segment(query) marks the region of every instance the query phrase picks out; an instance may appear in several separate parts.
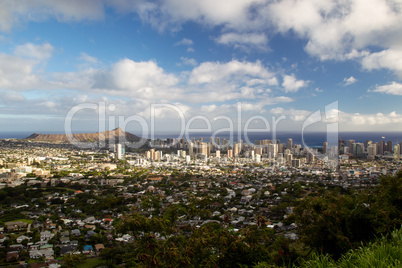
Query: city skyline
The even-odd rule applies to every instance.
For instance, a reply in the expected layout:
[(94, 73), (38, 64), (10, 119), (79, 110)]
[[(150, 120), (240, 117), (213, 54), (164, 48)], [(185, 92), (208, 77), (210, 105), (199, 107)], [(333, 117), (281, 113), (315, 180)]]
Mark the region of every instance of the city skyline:
[[(157, 131), (173, 132), (180, 126), (177, 111), (159, 109), (152, 115), (152, 105), (170, 104), (181, 111), (187, 122), (202, 115), (213, 123), (213, 129), (226, 128), (225, 124), (212, 119), (221, 116), (230, 116), (235, 126), (243, 129), (247, 120), (256, 116), (267, 119), (272, 127), (274, 120), (284, 116), (278, 124), (278, 131), (302, 131), (303, 123), (319, 109), (323, 118), (322, 122), (308, 130), (325, 131), (329, 122), (325, 119), (326, 107), (336, 102), (329, 112), (338, 114), (339, 131), (402, 131), (402, 109), (398, 104), (402, 94), (402, 51), (400, 46), (402, 33), (402, 5), (397, 1), (374, 0), (345, 2), (303, 0), (267, 1), (259, 0), (237, 1), (103, 1), (69, 2), (44, 0), (35, 2), (5, 1), (0, 6), (0, 124), (3, 131), (39, 131), (43, 133), (64, 130), (66, 115), (79, 104), (106, 104), (106, 128), (111, 129), (118, 126), (118, 117), (139, 116), (147, 122), (154, 116)], [(87, 109), (75, 114), (72, 127), (74, 132), (99, 131), (99, 111)], [(255, 120), (251, 127), (257, 129), (261, 128), (261, 121)], [(202, 122), (194, 120), (194, 127), (204, 128)], [(132, 124), (127, 130), (136, 129), (138, 125)], [(241, 117), (239, 117), (239, 102), (241, 106)]]

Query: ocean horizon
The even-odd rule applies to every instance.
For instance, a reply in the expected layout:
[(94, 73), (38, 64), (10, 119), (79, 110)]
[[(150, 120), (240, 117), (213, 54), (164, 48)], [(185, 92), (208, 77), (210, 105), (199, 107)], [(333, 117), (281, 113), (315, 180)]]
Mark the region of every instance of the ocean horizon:
[[(402, 132), (338, 132), (338, 138), (346, 141), (351, 139), (357, 142), (362, 142), (369, 141), (378, 142), (382, 140), (386, 141), (390, 141), (394, 144), (402, 141)], [(246, 136), (249, 142), (253, 143), (257, 140), (274, 139), (278, 140), (282, 143), (286, 143), (288, 138), (292, 138), (294, 144), (303, 144), (302, 135), (300, 132), (284, 131), (277, 131), (274, 136), (272, 132), (265, 133), (255, 132), (241, 133), (241, 138), (243, 142), (247, 142)], [(26, 138), (34, 133), (51, 134), (65, 134), (64, 131), (51, 131), (47, 132), (31, 131), (0, 131), (0, 139), (22, 139)], [(305, 144), (311, 147), (317, 147), (322, 146), (323, 143), (327, 141), (327, 132), (304, 132), (304, 144)], [(199, 133), (194, 132), (187, 135), (181, 136), (187, 139), (186, 137), (198, 139), (203, 138), (204, 141), (209, 141), (209, 139), (214, 133), (199, 132)], [(153, 139), (181, 138), (179, 133), (156, 133)], [(219, 137), (221, 140), (224, 139), (230, 140), (230, 133), (220, 132), (214, 137)], [(235, 142), (239, 140), (239, 133), (234, 132), (231, 140)], [(84, 132), (73, 132), (76, 133), (97, 133), (95, 132), (82, 131)], [(136, 134), (134, 131), (130, 133)], [(150, 136), (145, 138), (151, 138)]]

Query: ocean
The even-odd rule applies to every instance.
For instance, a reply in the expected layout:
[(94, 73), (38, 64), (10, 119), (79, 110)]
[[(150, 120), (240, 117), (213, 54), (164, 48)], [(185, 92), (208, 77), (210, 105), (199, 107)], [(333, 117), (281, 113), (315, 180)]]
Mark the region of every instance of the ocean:
[[(385, 142), (390, 141), (394, 144), (402, 142), (402, 132), (339, 132), (337, 136), (346, 141), (350, 139), (363, 143), (368, 140), (375, 142), (378, 142), (384, 140)], [(321, 147), (326, 140), (327, 142), (327, 134), (324, 132), (306, 132), (304, 135), (304, 143), (310, 147)], [(300, 132), (277, 132), (275, 139), (285, 144), (288, 138), (292, 138), (294, 144), (302, 144), (302, 136)], [(243, 132), (241, 136), (243, 142), (247, 142), (246, 136), (251, 143), (255, 143), (256, 140), (274, 139), (273, 133), (263, 133), (259, 132), (255, 133), (251, 132), (246, 135)], [(0, 132), (0, 139), (10, 139), (8, 138), (23, 139), (34, 133), (22, 131), (20, 132)], [(189, 137), (190, 139), (194, 137), (196, 139), (203, 138), (204, 142), (209, 140), (213, 133), (190, 133)], [(154, 134), (154, 139), (180, 138), (179, 134), (170, 133), (168, 134)], [(225, 139), (230, 140), (230, 136), (229, 133), (221, 132), (214, 137), (218, 137), (222, 140)], [(236, 131), (233, 135), (233, 141), (237, 141), (239, 137)], [(45, 134), (64, 134), (64, 132), (46, 132)], [(185, 135), (184, 139), (188, 139)], [(38, 131), (37, 131), (39, 133), (43, 133)]]

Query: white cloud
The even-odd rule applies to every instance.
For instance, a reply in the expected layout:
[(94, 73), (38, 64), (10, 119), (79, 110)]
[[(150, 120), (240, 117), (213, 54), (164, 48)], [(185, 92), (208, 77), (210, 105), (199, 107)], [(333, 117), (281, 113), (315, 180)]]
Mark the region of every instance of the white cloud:
[(81, 1), (81, 0), (60, 1), (48, 0), (26, 1), (20, 1), (6, 0), (0, 2), (0, 31), (10, 31), (13, 26), (21, 21), (42, 21), (51, 18), (55, 18), (59, 21), (64, 22), (87, 20), (98, 20), (103, 18), (104, 14), (104, 6), (102, 1), (96, 0)]
[(210, 105), (205, 105), (201, 106), (201, 111), (210, 113), (211, 112), (215, 111), (216, 110), (218, 106), (214, 104)]
[(179, 58), (182, 60), (182, 64), (185, 65), (196, 66), (198, 63), (195, 59), (191, 58), (183, 57)]
[(352, 76), (348, 78), (344, 78), (343, 80), (343, 84), (344, 86), (348, 86), (357, 82), (358, 80)]
[(291, 75), (284, 75), (283, 80), (282, 86), (284, 87), (286, 93), (287, 92), (297, 92), (300, 88), (305, 87), (308, 85), (308, 81), (301, 80), (297, 80), (296, 78), (293, 74)]
[(96, 82), (93, 86), (94, 89), (106, 90), (112, 94), (127, 94), (133, 97), (139, 98), (152, 99), (158, 98), (160, 99), (167, 98), (171, 99), (176, 97), (173, 90), (169, 90), (170, 88), (178, 83), (178, 78), (172, 74), (168, 74), (153, 61), (136, 62), (129, 59), (123, 59), (113, 65), (110, 71), (99, 72), (97, 73)]
[(79, 58), (80, 60), (90, 64), (98, 64), (99, 62), (100, 61), (96, 58), (91, 56), (86, 53), (81, 53), (80, 57)]
[(183, 38), (183, 39), (179, 41), (174, 44), (175, 46), (180, 45), (190, 46), (193, 45), (193, 41), (191, 39)]
[(362, 59), (362, 65), (364, 69), (368, 70), (379, 69), (383, 68), (392, 70), (396, 72), (402, 79), (402, 49), (395, 49), (391, 48), (393, 49), (389, 49), (367, 55)]
[(267, 48), (268, 39), (266, 35), (262, 33), (236, 33), (230, 32), (232, 33), (226, 33), (215, 39), (216, 42), (220, 44), (229, 45), (233, 46), (236, 48), (240, 47), (241, 48), (246, 48), (250, 46), (256, 47), (260, 49), (267, 49), (268, 47)]
[(248, 62), (240, 62), (236, 60), (231, 61), (226, 63), (214, 62), (205, 62), (201, 64), (197, 67), (192, 70), (189, 81), (190, 84), (199, 84), (210, 83), (227, 82), (231, 80), (240, 80), (244, 82), (244, 83), (251, 80), (255, 81), (259, 81), (263, 84), (272, 85), (277, 85), (277, 80), (272, 72), (271, 72), (258, 61), (254, 63)]
[(49, 59), (52, 55), (54, 49), (52, 45), (48, 43), (40, 44), (42, 45), (37, 45), (30, 43), (25, 43), (27, 44), (17, 46), (15, 49), (14, 54), (20, 57), (32, 58), (33, 59), (40, 60), (40, 61)]
[(376, 92), (388, 94), (393, 95), (402, 95), (402, 84), (394, 81), (391, 84), (378, 86), (378, 84), (376, 88), (370, 92)]
[(303, 121), (312, 113), (309, 111), (303, 110), (289, 109), (285, 109), (281, 107), (277, 107), (270, 110), (271, 113), (277, 115), (283, 115), (287, 117), (285, 118), (289, 118), (293, 121)]

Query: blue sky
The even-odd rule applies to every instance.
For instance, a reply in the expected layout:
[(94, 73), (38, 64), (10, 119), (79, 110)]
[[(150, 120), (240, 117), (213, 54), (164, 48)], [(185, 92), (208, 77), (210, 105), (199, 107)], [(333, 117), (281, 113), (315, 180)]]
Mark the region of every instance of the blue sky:
[[(0, 126), (2, 131), (32, 131), (41, 132), (64, 131), (66, 118), (73, 108), (86, 104), (105, 105), (115, 109), (106, 109), (105, 120), (99, 121), (99, 109), (82, 109), (73, 114), (71, 125), (74, 132), (90, 132), (118, 127), (119, 116), (127, 122), (126, 129), (140, 135), (145, 121), (150, 131), (151, 116), (155, 118), (155, 130), (162, 132), (176, 132), (183, 126), (179, 116), (193, 128), (204, 128), (210, 122), (212, 130), (230, 126), (229, 120), (217, 120), (216, 116), (228, 116), (236, 127), (243, 128), (248, 120), (250, 128), (261, 129), (263, 120), (267, 120), (271, 130), (275, 120), (282, 116), (276, 128), (285, 131), (300, 131), (310, 115), (319, 110), (322, 116), (320, 123), (310, 125), (308, 130), (325, 130), (327, 125), (339, 122), (339, 131), (402, 131), (402, 109), (400, 104), (402, 93), (402, 2), (397, 0), (362, 0), (346, 1), (324, 0), (173, 0), (169, 1), (121, 0), (56, 1), (52, 0), (0, 2)], [(155, 104), (166, 107), (152, 110)]]

